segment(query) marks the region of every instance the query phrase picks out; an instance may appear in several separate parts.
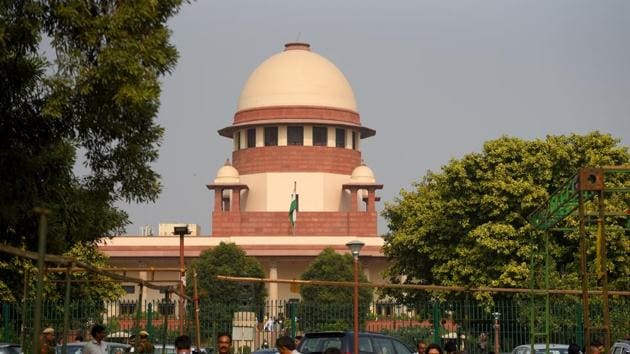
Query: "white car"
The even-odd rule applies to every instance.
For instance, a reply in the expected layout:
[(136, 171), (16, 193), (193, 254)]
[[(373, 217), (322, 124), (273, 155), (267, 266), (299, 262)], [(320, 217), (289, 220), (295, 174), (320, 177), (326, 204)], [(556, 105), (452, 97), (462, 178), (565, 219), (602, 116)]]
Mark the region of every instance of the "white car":
[[(563, 344), (553, 344), (549, 343), (549, 354), (568, 354), (569, 345)], [(516, 347), (512, 350), (511, 354), (531, 354), (531, 344), (525, 344)], [(546, 354), (546, 344), (542, 343), (543, 344), (534, 344), (535, 354)]]
[(621, 340), (616, 342), (615, 342), (612, 347), (610, 353), (613, 354), (630, 354), (630, 340)]

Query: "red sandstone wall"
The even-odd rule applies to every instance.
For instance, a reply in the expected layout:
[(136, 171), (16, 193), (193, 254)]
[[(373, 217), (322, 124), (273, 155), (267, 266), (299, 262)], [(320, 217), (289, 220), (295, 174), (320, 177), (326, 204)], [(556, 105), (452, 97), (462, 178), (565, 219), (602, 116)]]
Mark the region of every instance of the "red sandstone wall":
[[(377, 236), (377, 212), (299, 212), (294, 235), (303, 236)], [(288, 212), (243, 212), (239, 213), (216, 211), (212, 213), (212, 236), (273, 236), (292, 235), (291, 228), (288, 217)]]
[(234, 151), (232, 155), (233, 166), (238, 170), (241, 175), (268, 172), (324, 172), (351, 175), (354, 168), (361, 164), (361, 155), (360, 151), (342, 148), (315, 146), (269, 146), (245, 149)]
[(352, 111), (325, 107), (291, 106), (285, 106), (281, 107), (264, 107), (240, 111), (235, 114), (234, 119), (234, 124), (240, 124), (255, 121), (268, 120), (276, 122), (283, 119), (312, 119), (327, 120), (340, 122), (353, 124), (359, 126), (360, 124), (360, 117), (358, 113)]

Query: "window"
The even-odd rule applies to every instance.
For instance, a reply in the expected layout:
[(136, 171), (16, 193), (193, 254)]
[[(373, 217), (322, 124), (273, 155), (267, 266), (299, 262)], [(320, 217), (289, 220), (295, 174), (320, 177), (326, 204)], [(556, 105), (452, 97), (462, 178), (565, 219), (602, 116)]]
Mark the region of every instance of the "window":
[(278, 144), (278, 127), (265, 127), (264, 130), (264, 146), (277, 146)]
[(134, 294), (135, 292), (135, 285), (123, 285), (122, 287), (126, 294)]
[(135, 313), (136, 305), (136, 303), (134, 302), (122, 302), (124, 303), (120, 303), (120, 314), (131, 314)]
[(303, 145), (303, 127), (301, 126), (288, 126), (287, 129), (287, 145)]
[(247, 129), (247, 146), (248, 148), (252, 148), (256, 146), (256, 129), (254, 128), (249, 128), (251, 129)]
[(313, 130), (313, 145), (316, 146), (327, 146), (327, 128), (325, 127), (313, 127), (312, 132)]
[(341, 148), (345, 148), (346, 144), (346, 133), (345, 129), (339, 128), (337, 128), (336, 131), (336, 147)]
[(175, 304), (172, 300), (167, 302), (163, 301), (158, 303), (158, 312), (162, 315), (173, 315), (175, 310)]
[(375, 353), (380, 354), (395, 354), (395, 353), (392, 341), (388, 338), (384, 338), (374, 337), (373, 340), (376, 348)]
[(357, 133), (353, 131), (352, 134), (352, 149), (355, 150), (357, 149)]

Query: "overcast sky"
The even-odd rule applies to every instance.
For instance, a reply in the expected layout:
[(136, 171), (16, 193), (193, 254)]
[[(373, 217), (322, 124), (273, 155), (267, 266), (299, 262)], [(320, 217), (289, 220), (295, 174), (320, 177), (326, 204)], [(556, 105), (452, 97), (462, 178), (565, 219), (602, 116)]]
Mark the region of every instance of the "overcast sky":
[[(384, 184), (378, 209), (382, 210), (384, 201), (393, 201), (402, 188), (408, 189), (429, 170), (437, 171), (450, 160), (481, 149), (484, 141), (506, 135), (529, 139), (543, 138), (550, 134), (586, 133), (595, 129), (620, 138), (626, 147), (630, 142), (630, 1), (509, 1), (503, 0), (491, 1), (275, 1), (199, 0), (185, 6), (171, 22), (174, 42), (180, 53), (179, 63), (171, 76), (165, 78), (158, 121), (166, 130), (156, 168), (162, 176), (163, 192), (155, 204), (121, 205), (130, 215), (133, 224), (127, 227), (128, 234), (138, 234), (140, 225), (152, 225), (155, 234), (159, 222), (183, 222), (201, 224), (203, 234), (209, 234), (213, 194), (204, 186), (214, 179), (217, 170), (231, 154), (232, 140), (218, 136), (217, 130), (231, 124), (241, 89), (251, 72), (269, 56), (282, 51), (284, 43), (298, 40), (310, 43), (312, 50), (331, 60), (346, 76), (353, 87), (363, 125), (376, 129), (376, 136), (362, 141), (363, 158), (375, 173), (377, 181)], [(387, 231), (384, 221), (379, 219), (379, 232)]]

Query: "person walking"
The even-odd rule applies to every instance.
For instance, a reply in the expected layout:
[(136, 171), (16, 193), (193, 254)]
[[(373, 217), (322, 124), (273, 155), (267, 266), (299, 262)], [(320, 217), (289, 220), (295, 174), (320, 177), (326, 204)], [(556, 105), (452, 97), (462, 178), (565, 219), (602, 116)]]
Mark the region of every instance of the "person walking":
[(42, 336), (40, 340), (40, 347), (39, 354), (55, 354), (55, 349), (56, 345), (55, 340), (55, 333), (53, 327), (48, 327), (42, 331)]
[(181, 335), (175, 339), (174, 346), (175, 344), (176, 352), (178, 354), (191, 354), (192, 341), (191, 340), (187, 335)]
[(282, 336), (276, 339), (276, 347), (280, 353), (281, 354), (300, 354), (296, 349), (295, 341), (290, 337), (288, 336)]
[(428, 345), (426, 351), (427, 354), (443, 354), (442, 347), (441, 349), (440, 345), (433, 343), (432, 343)]
[(107, 347), (107, 343), (103, 340), (106, 334), (106, 327), (99, 324), (97, 324), (92, 327), (91, 332), (92, 339), (84, 346), (83, 354), (108, 354)]
[(135, 352), (138, 353), (154, 353), (154, 345), (148, 340), (149, 334), (147, 331), (143, 330), (139, 332), (139, 340), (135, 348)]
[(417, 350), (418, 354), (424, 354), (426, 353), (427, 343), (423, 340), (421, 340), (417, 342)]
[(219, 333), (217, 337), (217, 341), (218, 353), (221, 354), (230, 354), (231, 352), (232, 338), (230, 334), (226, 333)]

